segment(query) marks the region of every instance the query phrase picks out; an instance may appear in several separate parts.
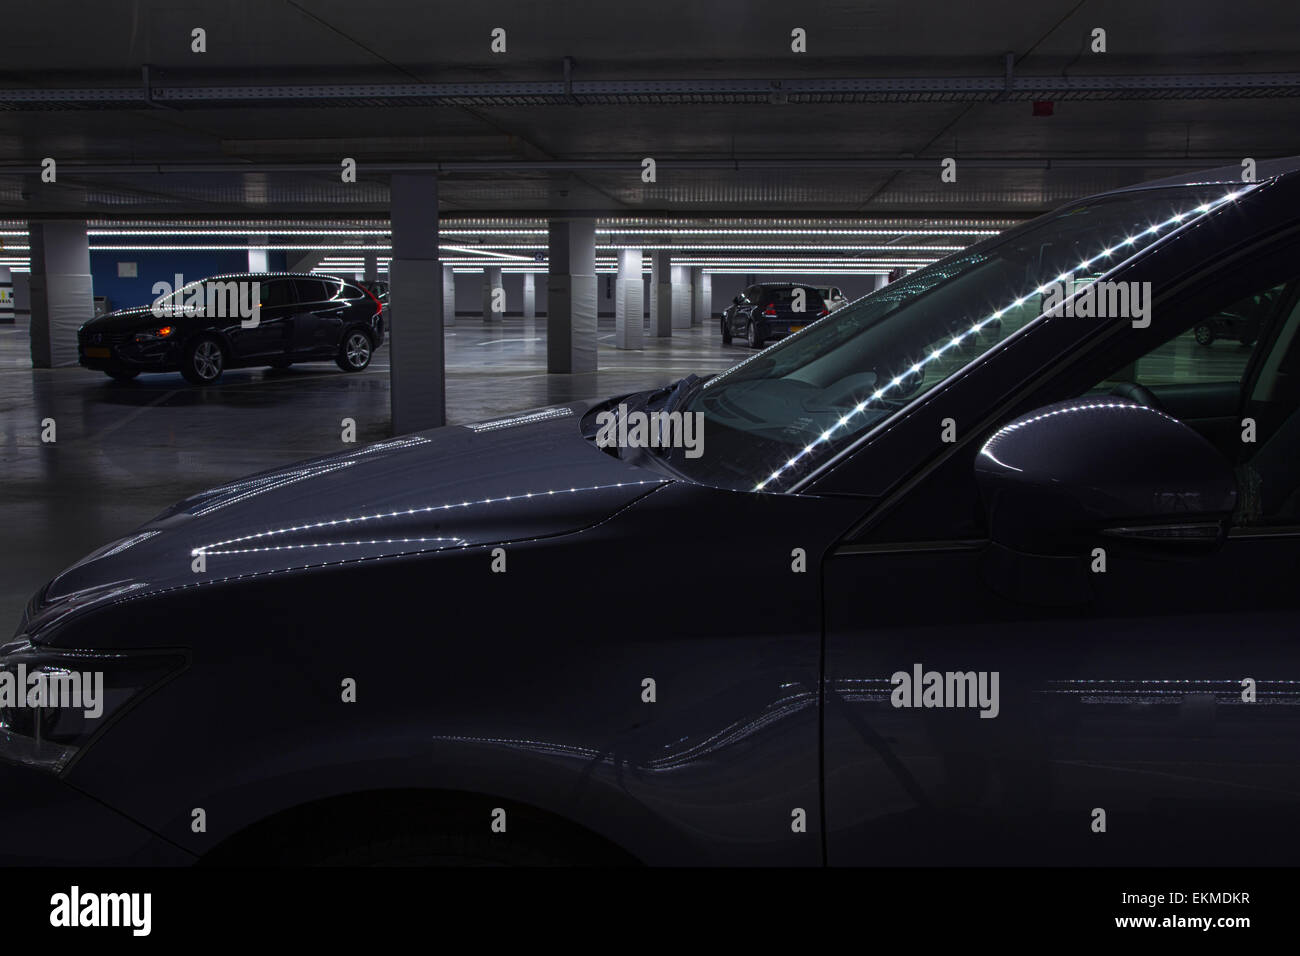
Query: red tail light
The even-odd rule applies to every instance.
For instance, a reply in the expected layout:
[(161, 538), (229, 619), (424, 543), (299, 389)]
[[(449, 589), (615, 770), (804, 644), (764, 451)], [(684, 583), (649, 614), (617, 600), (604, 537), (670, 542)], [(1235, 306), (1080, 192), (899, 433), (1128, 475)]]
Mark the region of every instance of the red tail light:
[(768, 304), (765, 309), (763, 314), (766, 316), (770, 316), (773, 317), (777, 315), (776, 308), (774, 304)]
[(373, 293), (370, 289), (364, 286), (361, 286), (362, 290), (369, 296), (374, 303), (376, 308), (375, 316), (382, 314), (382, 303)]
[(823, 308), (818, 314), (818, 318), (826, 316), (829, 314), (829, 309)]

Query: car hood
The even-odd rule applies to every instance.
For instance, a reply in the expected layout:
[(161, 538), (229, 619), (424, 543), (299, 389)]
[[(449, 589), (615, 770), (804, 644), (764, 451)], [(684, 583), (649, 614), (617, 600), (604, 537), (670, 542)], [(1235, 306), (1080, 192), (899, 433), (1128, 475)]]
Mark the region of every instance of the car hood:
[(125, 538), (104, 546), (56, 576), (34, 599), (20, 629), (34, 639), (67, 616), (177, 588), (349, 562), (565, 534), (596, 524), (671, 479), (605, 454), (580, 435), (579, 424), (585, 405), (547, 408), (491, 421), (419, 432), (241, 479), (182, 500)]
[(89, 320), (81, 326), (81, 330), (92, 332), (130, 331), (140, 328), (142, 324), (157, 323), (163, 321), (153, 315), (151, 305), (113, 311)]

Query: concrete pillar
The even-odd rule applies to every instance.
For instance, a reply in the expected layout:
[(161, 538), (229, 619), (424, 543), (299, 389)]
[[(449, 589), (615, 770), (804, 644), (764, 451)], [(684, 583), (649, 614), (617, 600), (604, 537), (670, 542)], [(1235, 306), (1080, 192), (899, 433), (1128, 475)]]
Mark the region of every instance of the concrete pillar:
[(692, 324), (692, 292), (690, 268), (682, 266), (673, 266), (670, 270), (672, 293), (671, 297), (672, 309), (671, 325), (673, 329), (689, 329)]
[(15, 304), (14, 291), (11, 267), (0, 267), (0, 324), (15, 324)]
[(705, 272), (702, 267), (697, 267), (692, 270), (692, 287), (693, 291), (692, 314), (692, 325), (707, 325), (712, 317), (711, 300), (711, 285), (712, 275)]
[(389, 269), (390, 293), (389, 307), (392, 432), (398, 434), (445, 425), (445, 365), (443, 323), (442, 270), (438, 258), (437, 175), (425, 173), (393, 173), (390, 192), (393, 255)]
[[(506, 309), (505, 305), (502, 272), (501, 267), (488, 267), (483, 270), (482, 303), (483, 320), (486, 322), (502, 320)], [(498, 298), (498, 289), (500, 293)]]
[(374, 282), (378, 280), (378, 258), (376, 253), (370, 252), (363, 253), (363, 280), (367, 282)]
[(442, 268), (443, 284), (443, 319), (444, 327), (455, 327), (456, 303), (455, 276), (453, 267), (445, 264)]
[(672, 284), (670, 270), (670, 253), (665, 251), (652, 252), (651, 303), (649, 337), (670, 337), (672, 329)]
[(529, 272), (523, 275), (523, 315), (525, 319), (536, 319), (536, 312), (535, 273)]
[(44, 368), (76, 365), (78, 360), (76, 332), (79, 326), (94, 316), (93, 291), (85, 223), (81, 221), (32, 222), (29, 227), (31, 255), (31, 352), (33, 367)]
[[(268, 253), (266, 249), (249, 249), (247, 253), (248, 267), (248, 272), (253, 273), (261, 273), (269, 271), (268, 266)], [(252, 236), (247, 237), (250, 244), (260, 241), (265, 241), (266, 237), (259, 237)]]
[(551, 220), (549, 227), (549, 262), (547, 316), (547, 370), (551, 373), (571, 373), (594, 372), (597, 367), (596, 321), (597, 315), (597, 278), (595, 274), (595, 219)]
[(643, 336), (644, 310), (643, 254), (640, 249), (620, 251), (618, 276), (615, 285), (615, 347), (623, 349), (640, 349), (644, 347)]

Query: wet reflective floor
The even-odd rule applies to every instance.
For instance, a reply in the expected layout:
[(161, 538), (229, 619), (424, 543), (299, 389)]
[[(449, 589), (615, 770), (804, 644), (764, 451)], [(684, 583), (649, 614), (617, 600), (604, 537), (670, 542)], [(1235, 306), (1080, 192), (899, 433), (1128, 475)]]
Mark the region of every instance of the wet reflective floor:
[[(344, 449), (341, 419), (354, 418), (358, 444), (389, 437), (389, 350), (385, 344), (364, 373), (344, 374), (332, 362), (297, 365), (285, 370), (249, 369), (227, 371), (218, 385), (201, 388), (187, 384), (178, 373), (143, 375), (129, 383), (115, 383), (104, 374), (79, 368), (32, 370), (26, 319), (0, 329), (0, 567), (0, 641), (12, 633), (31, 594), (49, 578), (100, 545), (124, 535), (178, 499), (247, 474)], [(752, 353), (742, 345), (722, 346), (716, 323), (675, 331), (670, 339), (646, 339), (643, 351), (614, 350), (612, 318), (599, 323), (598, 372), (578, 375), (547, 375), (545, 320), (506, 319), (489, 324), (459, 316), (456, 327), (446, 330), (448, 423), (461, 424), (549, 404), (602, 397), (666, 384), (692, 372), (703, 374), (722, 370)], [(42, 421), (53, 418), (55, 442), (42, 443)]]

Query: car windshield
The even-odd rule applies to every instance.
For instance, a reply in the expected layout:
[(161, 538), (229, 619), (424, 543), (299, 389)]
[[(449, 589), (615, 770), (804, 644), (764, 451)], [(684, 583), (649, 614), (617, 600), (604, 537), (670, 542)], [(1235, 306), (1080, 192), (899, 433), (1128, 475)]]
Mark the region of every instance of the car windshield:
[(1135, 190), (1079, 202), (988, 239), (844, 306), (695, 388), (678, 410), (702, 415), (703, 453), (690, 458), (675, 448), (665, 456), (683, 474), (706, 483), (746, 490), (783, 491), (862, 435), (1042, 315), (1044, 298), (1052, 308), (1057, 291), (1098, 279), (1136, 253), (1240, 194), (1224, 184)]
[(261, 283), (245, 281), (234, 277), (225, 279), (208, 279), (193, 281), (155, 299), (150, 307), (155, 316), (200, 316), (204, 315), (225, 316), (243, 315), (252, 307), (254, 298), (259, 297)]

